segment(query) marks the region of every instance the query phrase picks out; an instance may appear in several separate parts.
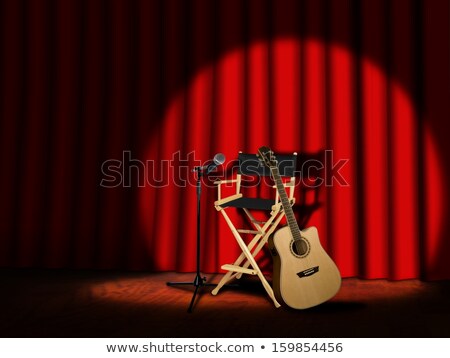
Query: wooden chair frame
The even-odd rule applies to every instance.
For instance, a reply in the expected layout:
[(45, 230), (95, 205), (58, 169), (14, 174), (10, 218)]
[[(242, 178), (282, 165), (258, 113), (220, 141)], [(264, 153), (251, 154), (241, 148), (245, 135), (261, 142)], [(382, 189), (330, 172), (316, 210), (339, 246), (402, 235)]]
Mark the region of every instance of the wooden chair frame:
[[(241, 208), (249, 222), (253, 226), (254, 230), (242, 229), (237, 229), (226, 212), (227, 208), (234, 207), (225, 205), (244, 196), (241, 192), (241, 186), (242, 174), (238, 173), (235, 179), (216, 181), (218, 197), (214, 204), (217, 211), (221, 213), (230, 229), (242, 252), (233, 264), (225, 264), (220, 267), (227, 272), (212, 292), (213, 295), (217, 295), (220, 289), (225, 285), (234, 279), (240, 279), (242, 274), (257, 275), (266, 291), (276, 307), (280, 307), (279, 303), (276, 299), (272, 288), (256, 262), (255, 257), (267, 243), (268, 239), (278, 226), (284, 215), (283, 208), (275, 185), (271, 187), (275, 190), (274, 199), (269, 218), (263, 222), (256, 220), (248, 208)], [(284, 184), (287, 190), (291, 205), (295, 202), (294, 194), (295, 184), (295, 177), (294, 175)], [(227, 197), (223, 198), (222, 195), (221, 185), (232, 183), (236, 185), (236, 193)], [(247, 245), (241, 234), (249, 234), (254, 236)], [(296, 156), (297, 152), (292, 154)]]

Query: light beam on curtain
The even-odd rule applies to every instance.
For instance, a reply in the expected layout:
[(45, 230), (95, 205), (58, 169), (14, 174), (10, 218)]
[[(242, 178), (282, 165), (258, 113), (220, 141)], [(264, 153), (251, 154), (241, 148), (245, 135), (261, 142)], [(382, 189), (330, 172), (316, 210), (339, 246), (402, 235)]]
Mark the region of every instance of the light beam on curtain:
[[(425, 166), (431, 180), (426, 182), (428, 197), (438, 207), (443, 190), (442, 173), (438, 163), (440, 159), (428, 126), (419, 123), (420, 109), (415, 104), (416, 60), (406, 56), (414, 51), (413, 25), (405, 13), (414, 11), (409, 1), (388, 9), (386, 4), (379, 2), (362, 3), (361, 35), (355, 39), (352, 29), (352, 10), (336, 0), (324, 17), (324, 3), (314, 2), (275, 9), (272, 24), (274, 33), (289, 31), (298, 26), (298, 12), (306, 11), (305, 32), (316, 35), (299, 38), (286, 35), (249, 43), (226, 53), (215, 62), (197, 73), (193, 79), (173, 100), (167, 108), (161, 132), (150, 138), (160, 138), (158, 158), (169, 158), (178, 150), (186, 159), (188, 153), (195, 152), (195, 159), (204, 160), (219, 152), (224, 152), (228, 158), (235, 158), (239, 150), (255, 153), (259, 146), (268, 144), (276, 152), (295, 152), (317, 155), (332, 149), (334, 162), (328, 164), (323, 174), (330, 180), (332, 166), (341, 159), (349, 160), (340, 172), (349, 186), (336, 182), (320, 188), (320, 205), (306, 224), (318, 226), (322, 243), (338, 265), (344, 277), (352, 276), (399, 279), (419, 277), (422, 265), (429, 266), (438, 251), (437, 231), (421, 238), (420, 197), (419, 178)], [(195, 191), (192, 186), (175, 195), (173, 186), (157, 190), (164, 200), (175, 201), (173, 195), (183, 200), (179, 215), (182, 225), (172, 226), (174, 214), (171, 210), (157, 212), (153, 224), (160, 225), (161, 236), (152, 236), (150, 243), (156, 269), (186, 271), (195, 268)], [(218, 272), (221, 264), (233, 261), (240, 251), (227, 227), (213, 211), (214, 190), (209, 188), (203, 211), (202, 245), (203, 249), (202, 267), (205, 271)], [(254, 20), (243, 31), (238, 3), (224, 5), (218, 10), (225, 20), (234, 16), (235, 26), (222, 38), (226, 25), (221, 21), (218, 25), (218, 46), (224, 46), (242, 31), (263, 32), (266, 24)], [(387, 13), (397, 20), (398, 30), (391, 40), (388, 35), (389, 26), (383, 27)], [(428, 223), (433, 227), (440, 227), (443, 213), (439, 211)], [(267, 16), (250, 1), (249, 13), (258, 12), (258, 19)], [(141, 198), (145, 201), (151, 200), (154, 189), (148, 188)], [(334, 34), (340, 41), (327, 41), (327, 31)], [(183, 141), (174, 132), (175, 128), (183, 128)], [(154, 158), (156, 153), (149, 149), (145, 157)], [(176, 248), (171, 256), (164, 255), (168, 248)], [(304, 194), (299, 186), (297, 193), (298, 200)]]

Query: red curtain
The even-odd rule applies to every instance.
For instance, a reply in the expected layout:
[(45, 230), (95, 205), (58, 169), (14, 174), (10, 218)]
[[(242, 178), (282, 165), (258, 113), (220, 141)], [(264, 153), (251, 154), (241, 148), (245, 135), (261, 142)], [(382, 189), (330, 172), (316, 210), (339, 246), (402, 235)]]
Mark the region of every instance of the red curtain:
[[(302, 227), (317, 225), (322, 243), (345, 277), (404, 279), (408, 278), (449, 279), (450, 267), (446, 262), (450, 249), (447, 232), (449, 160), (446, 155), (449, 149), (450, 47), (449, 17), (450, 10), (448, 1), (354, 1), (344, 0), (300, 1), (5, 1), (1, 3), (1, 102), (0, 265), (6, 267), (99, 268), (195, 271), (196, 228), (195, 191), (192, 167), (219, 152), (225, 153), (228, 165), (240, 150), (254, 154), (260, 145), (268, 145), (277, 153), (299, 152), (301, 169), (307, 169), (308, 159), (319, 159), (325, 167), (315, 174), (325, 182), (315, 190), (307, 190), (304, 181), (296, 188), (296, 215)], [(233, 261), (240, 250), (222, 219), (214, 209), (215, 190), (206, 179), (202, 199), (202, 271), (219, 272), (221, 264)]]

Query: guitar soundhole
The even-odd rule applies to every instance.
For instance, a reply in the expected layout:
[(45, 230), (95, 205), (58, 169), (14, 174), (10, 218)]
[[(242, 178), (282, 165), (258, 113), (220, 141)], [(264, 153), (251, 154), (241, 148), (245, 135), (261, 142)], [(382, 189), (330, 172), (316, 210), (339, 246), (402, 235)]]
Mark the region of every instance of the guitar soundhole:
[(310, 250), (310, 245), (307, 239), (306, 239), (302, 237), (300, 240), (292, 240), (291, 243), (291, 251), (294, 256), (302, 258), (307, 256), (309, 254)]

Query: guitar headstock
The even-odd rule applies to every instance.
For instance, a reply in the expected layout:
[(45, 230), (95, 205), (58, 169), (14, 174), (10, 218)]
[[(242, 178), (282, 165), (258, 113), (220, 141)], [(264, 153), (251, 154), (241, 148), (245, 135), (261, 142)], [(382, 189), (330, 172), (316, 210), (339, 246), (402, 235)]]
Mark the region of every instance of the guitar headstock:
[(261, 146), (258, 150), (257, 156), (261, 162), (263, 162), (266, 166), (270, 168), (277, 167), (277, 161), (275, 157), (274, 153), (270, 148), (266, 146)]

